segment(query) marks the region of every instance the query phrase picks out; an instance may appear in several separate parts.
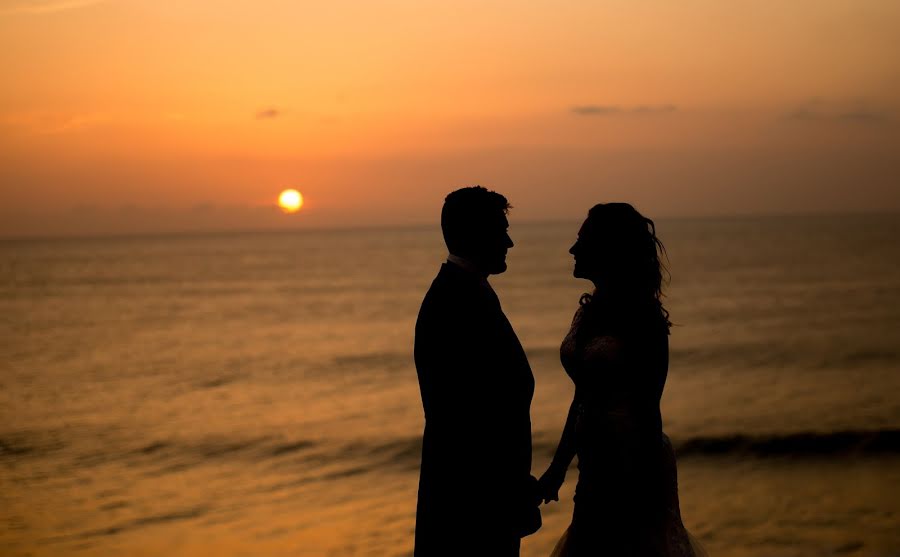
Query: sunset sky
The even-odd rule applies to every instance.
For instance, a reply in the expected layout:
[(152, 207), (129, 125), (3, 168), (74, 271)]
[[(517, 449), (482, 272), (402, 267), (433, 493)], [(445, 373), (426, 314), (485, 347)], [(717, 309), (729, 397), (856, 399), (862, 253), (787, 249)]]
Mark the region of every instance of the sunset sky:
[[(358, 226), (436, 222), (444, 194), (460, 185), (481, 184), (506, 194), (515, 208), (510, 221), (578, 218), (596, 201), (627, 200), (652, 216), (676, 216), (900, 210), (900, 3), (896, 0), (475, 1), (371, 0), (292, 1), (1, 0), (0, 21), (0, 236), (93, 234), (258, 228)], [(299, 189), (305, 199), (302, 211), (284, 215), (275, 205), (280, 190)]]

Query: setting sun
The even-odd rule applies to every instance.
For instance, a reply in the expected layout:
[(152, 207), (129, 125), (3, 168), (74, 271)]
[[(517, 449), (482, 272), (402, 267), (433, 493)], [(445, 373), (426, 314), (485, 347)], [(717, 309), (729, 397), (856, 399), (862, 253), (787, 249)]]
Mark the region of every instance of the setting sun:
[(278, 199), (278, 204), (284, 213), (293, 213), (298, 211), (303, 205), (303, 196), (296, 190), (292, 189), (288, 189), (281, 192)]

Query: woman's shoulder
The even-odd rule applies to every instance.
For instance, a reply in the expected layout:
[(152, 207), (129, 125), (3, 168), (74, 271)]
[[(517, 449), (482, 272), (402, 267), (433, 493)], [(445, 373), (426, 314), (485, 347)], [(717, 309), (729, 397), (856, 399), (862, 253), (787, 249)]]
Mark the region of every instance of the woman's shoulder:
[(584, 316), (587, 303), (589, 303), (590, 299), (590, 294), (585, 293), (580, 297), (579, 302), (577, 306), (573, 315), (572, 322), (572, 328), (575, 328), (582, 320)]
[(661, 314), (658, 307), (649, 307), (633, 304), (624, 304), (617, 300), (600, 300), (590, 294), (583, 294), (575, 311), (572, 322), (572, 330), (579, 330), (582, 337), (610, 337), (616, 339), (618, 343), (640, 346), (651, 344), (655, 345), (668, 336), (668, 322)]
[(592, 303), (593, 298), (591, 293), (584, 293), (578, 298), (578, 303), (575, 314), (577, 315), (584, 312)]

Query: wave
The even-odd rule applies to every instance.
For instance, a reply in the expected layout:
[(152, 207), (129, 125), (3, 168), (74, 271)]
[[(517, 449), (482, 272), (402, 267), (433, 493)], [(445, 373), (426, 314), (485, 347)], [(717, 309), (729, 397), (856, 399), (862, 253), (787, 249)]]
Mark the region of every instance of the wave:
[[(900, 350), (889, 347), (869, 347), (835, 346), (824, 348), (816, 344), (779, 344), (751, 342), (717, 342), (702, 346), (680, 346), (676, 343), (670, 349), (670, 372), (685, 373), (725, 370), (745, 371), (783, 369), (815, 371), (820, 370), (848, 370), (891, 369), (900, 365)], [(414, 374), (415, 368), (411, 346), (407, 351), (375, 351), (335, 356), (321, 366), (322, 373), (352, 373), (371, 374), (375, 372), (392, 375), (397, 373)], [(539, 344), (525, 347), (526, 354), (536, 375), (540, 376), (549, 371), (554, 374), (561, 373), (559, 344)], [(219, 386), (218, 380), (228, 384), (234, 378), (226, 378), (212, 381), (210, 386)]]
[[(142, 469), (146, 475), (156, 477), (194, 467), (226, 462), (266, 464), (272, 471), (305, 469), (309, 473), (303, 482), (336, 480), (345, 477), (374, 472), (415, 473), (420, 465), (422, 441), (420, 436), (389, 439), (330, 442), (326, 440), (286, 439), (272, 436), (247, 438), (209, 437), (199, 439), (159, 440), (128, 446), (85, 447), (75, 439), (70, 443), (29, 443), (24, 437), (10, 436), (0, 440), (0, 461), (7, 459), (19, 461), (46, 458), (54, 460), (66, 468), (89, 468), (118, 463)], [(900, 455), (900, 429), (887, 429), (784, 433), (763, 435), (732, 434), (679, 438), (675, 435), (671, 440), (679, 458), (846, 458)], [(556, 449), (556, 439), (543, 432), (536, 432), (533, 443), (534, 453), (549, 458)]]
[(374, 352), (337, 356), (332, 359), (331, 367), (343, 371), (349, 371), (354, 370), (362, 372), (368, 372), (373, 369), (381, 371), (394, 371), (408, 369), (414, 369), (413, 355), (411, 350), (408, 352), (398, 352), (394, 351)]
[[(804, 432), (764, 435), (750, 435), (738, 434), (715, 436), (701, 436), (671, 439), (678, 457), (736, 458), (749, 456), (759, 458), (801, 457), (814, 458), (875, 457), (886, 455), (900, 455), (900, 429), (880, 429), (876, 430), (850, 430), (827, 432)], [(421, 453), (421, 437), (392, 441), (365, 448), (357, 446), (343, 454), (368, 460), (372, 466), (383, 469), (389, 467), (404, 470), (417, 470)], [(536, 433), (533, 443), (533, 453), (550, 458), (556, 449), (557, 439)]]
[[(716, 436), (698, 436), (672, 440), (678, 457), (731, 457), (752, 456), (762, 458), (771, 458), (788, 456), (807, 457), (862, 457), (900, 454), (900, 429), (880, 429), (876, 430), (851, 430), (827, 432), (803, 432), (767, 435), (747, 435), (739, 434)], [(419, 464), (421, 452), (421, 437), (413, 437), (374, 444), (354, 444), (345, 446), (339, 451), (341, 457), (368, 461), (375, 468), (395, 467), (404, 470), (416, 470)], [(550, 458), (555, 450), (557, 440), (541, 434), (536, 434), (533, 443), (533, 452)]]
[[(874, 430), (848, 430), (825, 432), (797, 432), (754, 435), (744, 434), (730, 434), (681, 438), (673, 436), (671, 440), (678, 457), (749, 457), (762, 458), (799, 457), (817, 458), (832, 457), (875, 457), (885, 455), (900, 455), (900, 429), (887, 428)], [(556, 448), (556, 440), (551, 441), (536, 438), (534, 442), (534, 453), (552, 456)]]
[(112, 536), (149, 526), (165, 523), (191, 520), (206, 515), (209, 511), (209, 507), (194, 507), (161, 514), (142, 516), (132, 520), (97, 529), (84, 531), (74, 534), (50, 537), (47, 541), (56, 542), (62, 542)]
[(900, 351), (888, 348), (830, 347), (826, 349), (815, 344), (801, 345), (774, 345), (770, 343), (759, 343), (747, 342), (729, 343), (721, 342), (702, 347), (685, 347), (673, 346), (670, 350), (670, 369), (695, 369), (699, 370), (720, 369), (763, 369), (784, 368), (814, 370), (853, 370), (871, 368), (895, 368), (900, 362)]
[[(900, 362), (900, 350), (885, 348), (832, 347), (826, 350), (816, 345), (800, 346), (779, 346), (766, 343), (741, 342), (737, 343), (721, 342), (701, 347), (691, 347), (671, 346), (669, 353), (670, 370), (684, 371), (691, 370), (701, 371), (723, 369), (763, 369), (767, 370), (784, 368), (806, 370), (852, 370), (874, 368), (896, 368)], [(537, 373), (546, 365), (555, 370), (559, 368), (559, 346), (527, 346), (525, 352)]]
[(689, 438), (681, 441), (672, 439), (678, 456), (702, 455), (706, 456), (725, 455), (746, 455), (760, 457), (801, 456), (815, 457), (822, 456), (860, 456), (886, 454), (900, 454), (900, 429), (881, 429), (877, 430), (849, 430), (826, 432), (804, 432), (764, 435), (746, 435), (740, 434)]

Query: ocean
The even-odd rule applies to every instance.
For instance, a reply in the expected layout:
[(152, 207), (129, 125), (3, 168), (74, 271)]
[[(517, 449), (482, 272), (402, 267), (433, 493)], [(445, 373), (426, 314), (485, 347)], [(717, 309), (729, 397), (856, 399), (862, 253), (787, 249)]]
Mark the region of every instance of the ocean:
[[(0, 240), (0, 556), (406, 556), (411, 554), (423, 417), (411, 352), (418, 305), (446, 254), (437, 226), (416, 228), (236, 233), (81, 239)], [(662, 406), (664, 426), (677, 450), (682, 514), (686, 525), (714, 557), (900, 556), (900, 215), (857, 215), (659, 220), (658, 232), (668, 249), (672, 277), (665, 302), (672, 315), (671, 366)], [(533, 405), (534, 475), (540, 475), (555, 448), (574, 389), (559, 363), (558, 350), (587, 282), (572, 278), (569, 249), (580, 223), (519, 223), (511, 212), (509, 272), (490, 279), (529, 356), (537, 382)], [(522, 557), (546, 557), (570, 520), (576, 471), (573, 466), (558, 502), (544, 507), (544, 527), (523, 541)]]

